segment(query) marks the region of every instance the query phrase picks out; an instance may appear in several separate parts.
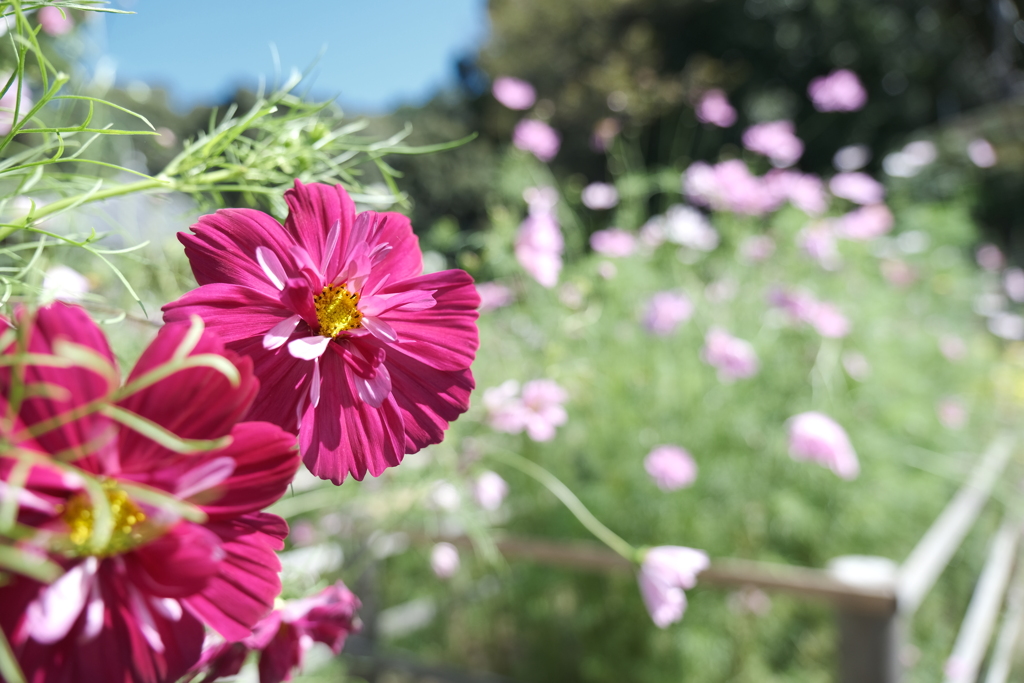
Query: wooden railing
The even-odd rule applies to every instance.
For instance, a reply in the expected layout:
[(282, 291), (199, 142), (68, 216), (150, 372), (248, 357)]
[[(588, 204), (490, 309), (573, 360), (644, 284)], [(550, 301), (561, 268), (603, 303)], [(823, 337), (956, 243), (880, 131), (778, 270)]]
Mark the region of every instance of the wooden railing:
[[(836, 558), (826, 570), (736, 559), (713, 560), (710, 567), (699, 575), (699, 584), (727, 587), (752, 587), (830, 602), (836, 610), (839, 629), (839, 680), (843, 683), (897, 683), (904, 678), (907, 633), (913, 616), (976, 521), (1013, 454), (1017, 443), (1013, 436), (1003, 433), (991, 443), (967, 480), (900, 566), (885, 558), (854, 556)], [(1004, 683), (1008, 679), (1013, 648), (1024, 621), (1024, 563), (1018, 563), (1022, 526), (1021, 520), (1007, 516), (993, 538), (988, 555), (946, 667), (946, 683), (972, 683), (977, 681), (1001, 611), (1004, 616), (983, 683)], [(633, 572), (631, 563), (604, 547), (590, 542), (559, 543), (530, 539), (506, 537), (496, 539), (497, 548), (506, 558), (592, 571)], [(463, 547), (472, 545), (467, 537), (445, 539)]]

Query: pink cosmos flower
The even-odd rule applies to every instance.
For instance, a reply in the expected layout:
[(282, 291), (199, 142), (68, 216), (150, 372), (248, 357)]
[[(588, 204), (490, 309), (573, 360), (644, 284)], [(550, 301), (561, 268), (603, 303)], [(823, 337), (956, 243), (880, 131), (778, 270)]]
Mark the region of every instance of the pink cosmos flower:
[(538, 283), (547, 288), (555, 287), (563, 264), (561, 255), (565, 245), (554, 208), (558, 201), (558, 191), (550, 187), (529, 188), (523, 193), (529, 207), (528, 215), (521, 224), (515, 242), (514, 250), (517, 261)]
[(680, 546), (659, 546), (651, 548), (645, 553), (638, 576), (638, 581), (642, 597), (653, 622), (660, 628), (664, 628), (681, 619), (685, 611), (687, 604), (684, 591), (693, 588), (696, 584), (698, 574), (710, 565), (709, 557), (702, 551)]
[(1024, 302), (1024, 270), (1018, 267), (1012, 267), (1004, 270), (1002, 278), (1003, 288), (1009, 298), (1013, 301), (1019, 303)]
[(799, 414), (789, 419), (789, 453), (794, 460), (810, 460), (829, 468), (836, 474), (845, 479), (855, 479), (859, 473), (859, 465), (856, 454), (845, 431), (839, 424), (825, 414), (811, 411)]
[(697, 119), (701, 122), (724, 128), (728, 128), (736, 122), (737, 116), (736, 110), (730, 104), (724, 92), (720, 89), (712, 89), (705, 93), (698, 104), (695, 112)]
[(752, 377), (759, 371), (759, 362), (753, 346), (747, 341), (734, 337), (724, 330), (717, 328), (711, 328), (705, 338), (705, 344), (702, 350), (702, 360), (718, 370), (718, 376), (721, 381), (729, 381)]
[(545, 122), (535, 119), (522, 119), (514, 128), (512, 141), (514, 146), (520, 149), (531, 153), (541, 161), (546, 163), (552, 160), (558, 153), (561, 142), (559, 134)]
[(42, 287), (43, 297), (49, 300), (58, 300), (70, 303), (80, 302), (90, 290), (90, 282), (86, 277), (77, 271), (63, 264), (57, 264), (47, 269), (44, 275)]
[(665, 291), (654, 294), (648, 304), (643, 321), (644, 328), (652, 334), (659, 336), (667, 336), (672, 334), (680, 325), (691, 317), (694, 309), (692, 301), (683, 293), (671, 291)]
[(892, 230), (894, 223), (894, 218), (888, 207), (883, 204), (872, 204), (860, 208), (848, 213), (837, 219), (836, 232), (839, 236), (850, 240), (863, 241), (870, 241), (887, 233)]
[(474, 383), (470, 368), (479, 341), (475, 321), (479, 299), (469, 275), (458, 269), (422, 275), (422, 257), (407, 217), (398, 214), (367, 211), (357, 215), (351, 198), (341, 186), (297, 183), (284, 195), (291, 211), (283, 226), (270, 216), (254, 210), (228, 209), (201, 218), (189, 234), (178, 234), (200, 287), (163, 308), (168, 323), (199, 315), (235, 351), (251, 356), (262, 386), (251, 416), (297, 432), (304, 461), (314, 475), (340, 484), (349, 473), (358, 480), (400, 463), (404, 455), (441, 441), (448, 424), (466, 410)]
[[(248, 411), (258, 389), (250, 361), (225, 350), (222, 342), (203, 327), (175, 322), (162, 327), (122, 387), (113, 355), (102, 333), (81, 309), (55, 302), (32, 315), (20, 310), (16, 320), (27, 340), (24, 382), (51, 389), (10, 405), (12, 373), (9, 365), (0, 370), (0, 443), (0, 479), (9, 483), (20, 462), (33, 462), (22, 491), (40, 505), (23, 506), (18, 521), (40, 533), (26, 542), (58, 563), (66, 572), (49, 586), (14, 574), (0, 589), (0, 623), (27, 678), (37, 683), (89, 680), (165, 682), (178, 680), (199, 659), (206, 624), (228, 640), (242, 640), (270, 609), (281, 588), (275, 551), (282, 549), (288, 526), (278, 517), (260, 511), (281, 497), (299, 465), (292, 435), (266, 422), (237, 422)], [(180, 439), (223, 440), (213, 451), (182, 452), (181, 442), (156, 437), (161, 430)], [(93, 501), (104, 495), (112, 527), (103, 535)], [(178, 501), (192, 505), (204, 515), (202, 523), (182, 516)], [(213, 361), (236, 371), (234, 381), (212, 366)], [(189, 366), (168, 375), (169, 364), (184, 362)], [(13, 342), (2, 351), (9, 360), (17, 347)], [(70, 358), (85, 359), (81, 364), (59, 363)], [(140, 432), (129, 426), (153, 425)], [(169, 503), (153, 499), (159, 492)], [(90, 410), (99, 401), (108, 407)]]
[(524, 385), (520, 396), (518, 383), (512, 380), (485, 391), (483, 401), (488, 413), (487, 420), (491, 427), (499, 431), (515, 434), (525, 431), (531, 440), (539, 442), (548, 441), (555, 437), (556, 428), (567, 422), (568, 416), (563, 405), (568, 399), (568, 393), (553, 380), (541, 379), (528, 382)]
[(480, 304), (479, 309), (481, 313), (498, 309), (509, 305), (515, 301), (515, 295), (512, 289), (506, 286), (496, 282), (476, 283), (476, 289), (480, 299)]
[(989, 168), (996, 165), (998, 158), (994, 147), (985, 139), (979, 138), (971, 141), (968, 145), (967, 150), (968, 156), (972, 163), (981, 168)]
[(838, 338), (846, 336), (850, 331), (850, 322), (833, 304), (819, 300), (810, 293), (802, 291), (789, 291), (776, 289), (770, 292), (768, 298), (771, 304), (785, 310), (793, 321), (806, 323), (813, 327), (821, 336), (831, 338)]
[(492, 83), (492, 93), (497, 101), (510, 109), (517, 110), (525, 110), (530, 108), (536, 100), (536, 91), (530, 83), (514, 77), (499, 77)]
[(361, 625), (354, 612), (360, 608), (360, 600), (340, 581), (311, 597), (287, 602), (259, 622), (254, 629), (251, 636), (239, 642), (227, 642), (212, 646), (203, 652), (202, 660), (195, 669), (205, 673), (202, 683), (238, 674), (249, 652), (259, 652), (259, 683), (277, 683), (290, 680), (293, 672), (301, 669), (305, 655), (315, 642), (325, 643), (335, 655), (341, 652), (348, 634), (360, 631)]
[(498, 510), (509, 491), (508, 483), (497, 473), (488, 470), (483, 472), (476, 478), (473, 488), (473, 496), (479, 506), (485, 510), (492, 511)]
[(988, 271), (995, 272), (1003, 268), (1005, 264), (1005, 258), (999, 247), (993, 244), (983, 244), (976, 250), (975, 257), (979, 266)]
[(879, 264), (882, 275), (889, 283), (897, 287), (904, 288), (909, 286), (915, 282), (918, 276), (916, 269), (905, 261), (901, 259), (884, 259)]
[(457, 573), (461, 563), (458, 551), (456, 547), (450, 543), (446, 542), (441, 542), (434, 545), (432, 549), (430, 561), (431, 567), (437, 577), (443, 579), (448, 579), (452, 577)]
[(811, 81), (808, 87), (808, 94), (815, 109), (821, 112), (849, 112), (856, 111), (864, 107), (867, 101), (867, 92), (854, 72), (846, 69), (833, 70), (828, 76), (817, 77)]
[(619, 200), (619, 193), (615, 186), (608, 183), (596, 182), (588, 185), (584, 188), (581, 194), (581, 201), (588, 208), (595, 210), (603, 210), (612, 208), (618, 204)]
[(825, 270), (830, 271), (838, 269), (842, 263), (841, 255), (838, 250), (835, 234), (831, 226), (825, 222), (820, 222), (809, 225), (800, 231), (797, 236), (797, 246)]
[(655, 448), (647, 455), (644, 461), (644, 468), (661, 490), (671, 491), (687, 487), (693, 484), (697, 476), (697, 466), (691, 455), (685, 449), (672, 445), (663, 445)]
[(968, 348), (966, 342), (960, 337), (953, 335), (943, 335), (939, 340), (939, 346), (941, 354), (948, 360), (956, 362), (964, 359), (968, 353)]
[(769, 190), (773, 193), (782, 201), (788, 201), (797, 208), (812, 216), (821, 215), (828, 207), (828, 198), (822, 181), (818, 176), (785, 169), (773, 169), (764, 176), (764, 180)]
[(633, 234), (618, 228), (610, 228), (597, 231), (590, 236), (590, 244), (594, 251), (605, 256), (615, 258), (622, 258), (630, 256), (636, 249), (636, 239)]
[(775, 166), (782, 168), (792, 166), (802, 156), (804, 149), (803, 143), (795, 134), (795, 128), (793, 122), (786, 120), (781, 120), (756, 124), (745, 131), (742, 138), (743, 145), (746, 149), (768, 157)]
[(681, 204), (674, 204), (668, 208), (664, 217), (663, 226), (664, 238), (668, 241), (698, 251), (707, 252), (712, 251), (718, 246), (720, 239), (718, 232), (713, 228), (707, 217), (699, 209)]
[(879, 204), (883, 201), (886, 192), (884, 186), (867, 174), (859, 172), (838, 173), (830, 180), (829, 187), (834, 195), (862, 205)]
[(937, 403), (936, 410), (938, 418), (942, 425), (949, 429), (956, 430), (962, 429), (967, 422), (968, 416), (968, 411), (962, 399), (955, 397), (945, 397)]
[(771, 257), (775, 253), (776, 245), (774, 239), (767, 235), (753, 235), (745, 238), (740, 244), (738, 250), (738, 255), (741, 261), (748, 263), (756, 263), (764, 261)]
[(714, 209), (749, 215), (762, 215), (778, 208), (784, 200), (764, 179), (753, 175), (742, 160), (732, 159), (720, 163), (712, 167), (703, 162), (696, 162), (689, 167), (683, 177), (683, 186), (684, 192), (692, 203)]
[[(74, 26), (74, 22), (69, 15), (69, 10), (64, 10), (64, 14), (58, 7), (52, 6), (46, 6), (39, 9), (37, 16), (40, 25), (43, 31), (49, 35), (54, 36), (58, 36), (66, 34), (72, 30)], [(64, 16), (66, 12), (69, 16)]]

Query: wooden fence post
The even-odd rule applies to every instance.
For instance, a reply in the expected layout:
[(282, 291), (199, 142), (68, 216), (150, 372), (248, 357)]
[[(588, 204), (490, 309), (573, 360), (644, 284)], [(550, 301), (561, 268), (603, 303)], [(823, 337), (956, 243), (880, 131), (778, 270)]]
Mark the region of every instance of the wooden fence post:
[[(840, 683), (899, 683), (903, 672), (901, 657), (905, 642), (904, 623), (893, 600), (891, 609), (885, 611), (869, 610), (855, 604), (837, 605), (839, 678)], [(843, 556), (829, 562), (828, 570), (832, 577), (852, 588), (890, 592), (895, 595), (899, 566), (888, 558), (865, 556)]]

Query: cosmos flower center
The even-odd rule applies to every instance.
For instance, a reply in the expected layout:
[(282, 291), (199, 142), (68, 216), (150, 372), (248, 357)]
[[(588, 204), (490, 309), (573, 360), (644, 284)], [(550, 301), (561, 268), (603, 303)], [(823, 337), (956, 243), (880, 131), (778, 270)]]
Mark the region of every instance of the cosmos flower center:
[(349, 292), (344, 285), (327, 284), (323, 289), (321, 293), (314, 296), (314, 303), (321, 336), (334, 338), (344, 331), (360, 328), (363, 316), (357, 307), (361, 294)]
[(64, 510), (62, 516), (69, 528), (70, 554), (74, 556), (88, 556), (107, 557), (125, 553), (153, 538), (153, 533), (144, 533), (145, 529), (140, 527), (147, 519), (146, 515), (113, 480), (103, 479), (101, 483), (108, 502), (113, 523), (113, 528), (110, 538), (103, 547), (97, 548), (93, 542), (93, 535), (95, 519), (94, 507), (88, 495), (79, 494), (71, 498)]

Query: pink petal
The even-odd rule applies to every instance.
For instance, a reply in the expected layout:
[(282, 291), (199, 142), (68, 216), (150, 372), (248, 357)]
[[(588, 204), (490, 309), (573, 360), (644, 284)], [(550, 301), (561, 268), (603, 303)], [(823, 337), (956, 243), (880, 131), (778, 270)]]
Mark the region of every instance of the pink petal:
[(314, 409), (318, 406), (320, 398), (321, 379), (319, 363), (319, 359), (314, 359), (314, 371), (310, 386), (310, 404)]
[(36, 599), (30, 603), (26, 612), (25, 628), (28, 636), (41, 643), (51, 644), (61, 640), (67, 635), (81, 614), (95, 577), (98, 561), (91, 557), (72, 568), (50, 585), (43, 588)]
[(391, 378), (386, 366), (382, 365), (377, 368), (374, 376), (368, 379), (355, 375), (354, 380), (358, 395), (364, 402), (374, 408), (380, 408), (383, 403), (391, 392), (392, 388)]
[(276, 291), (273, 296), (253, 288), (230, 284), (207, 284), (195, 289), (163, 307), (165, 322), (189, 321), (193, 314), (202, 318), (209, 329), (213, 330), (226, 342), (258, 337), (271, 330), (298, 311), (289, 311), (281, 302)]
[(285, 200), (289, 207), (289, 213), (285, 226), (297, 243), (306, 249), (314, 263), (326, 263), (328, 267), (321, 269), (324, 274), (335, 272), (339, 267), (340, 254), (336, 251), (328, 259), (326, 246), (330, 228), (338, 223), (338, 244), (347, 244), (356, 216), (354, 203), (342, 187), (315, 183), (306, 186), (296, 179), (294, 188), (285, 192)]
[(185, 598), (203, 589), (220, 570), (220, 566), (225, 554), (218, 535), (204, 527), (190, 522), (181, 522), (161, 536), (139, 547), (127, 557), (128, 575), (134, 584), (144, 589), (149, 594), (160, 597)]
[(263, 246), (256, 247), (256, 258), (263, 272), (274, 287), (278, 290), (284, 289), (284, 283), (287, 278), (287, 275), (280, 261), (274, 252)]
[(365, 316), (362, 321), (363, 327), (380, 340), (386, 342), (394, 342), (398, 341), (398, 336), (393, 327), (383, 320), (377, 317)]
[(340, 221), (333, 224), (328, 234), (327, 241), (320, 267), (320, 273), (326, 273), (331, 260), (335, 256), (340, 238)]
[(289, 338), (302, 318), (298, 315), (294, 315), (278, 323), (265, 334), (263, 338), (263, 348), (269, 350), (277, 349), (282, 346)]
[(392, 379), (392, 397), (402, 413), (405, 436), (404, 453), (415, 452), (429, 444), (439, 443), (448, 424), (468, 409), (470, 393), (475, 385), (470, 370), (452, 371), (436, 368), (404, 353), (405, 347), (400, 347), (391, 347), (386, 363)]

